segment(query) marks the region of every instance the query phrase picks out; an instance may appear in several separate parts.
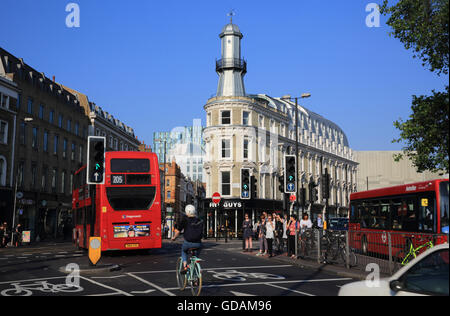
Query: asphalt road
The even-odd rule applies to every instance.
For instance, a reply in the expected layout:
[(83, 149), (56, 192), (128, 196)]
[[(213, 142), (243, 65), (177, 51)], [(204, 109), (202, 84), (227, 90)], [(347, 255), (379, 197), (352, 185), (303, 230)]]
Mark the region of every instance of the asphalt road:
[[(78, 266), (82, 269), (90, 269), (86, 252), (75, 250), (71, 244), (65, 243), (32, 248), (12, 249), (0, 249), (0, 296), (34, 295), (39, 296), (71, 296), (75, 295), (108, 296), (191, 296), (189, 289), (182, 292), (176, 286), (175, 264), (179, 255), (179, 244), (164, 243), (163, 248), (149, 251), (117, 252), (104, 254), (99, 264), (103, 265), (114, 264), (121, 266), (119, 270), (113, 271), (103, 269), (93, 272), (81, 273), (79, 280), (70, 268)], [(282, 296), (333, 296), (338, 294), (339, 287), (354, 280), (334, 274), (296, 266), (269, 259), (241, 253), (237, 243), (235, 247), (213, 243), (205, 243), (205, 247), (201, 253), (203, 282), (202, 296), (216, 296), (225, 297), (238, 296), (259, 297)], [(78, 285), (69, 287), (65, 283)], [(62, 272), (68, 267), (69, 273)]]

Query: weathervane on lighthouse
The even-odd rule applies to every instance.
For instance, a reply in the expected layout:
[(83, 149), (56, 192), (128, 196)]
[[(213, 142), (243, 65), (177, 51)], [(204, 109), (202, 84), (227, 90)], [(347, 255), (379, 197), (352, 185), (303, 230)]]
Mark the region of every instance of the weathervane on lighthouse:
[(230, 17), (230, 23), (232, 23), (232, 19), (234, 15), (235, 16), (236, 15), (234, 9), (233, 9), (226, 15)]

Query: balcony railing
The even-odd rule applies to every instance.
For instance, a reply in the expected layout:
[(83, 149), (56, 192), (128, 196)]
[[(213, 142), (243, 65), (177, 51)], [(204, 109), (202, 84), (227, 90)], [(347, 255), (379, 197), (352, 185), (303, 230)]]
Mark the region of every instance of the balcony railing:
[(247, 71), (247, 64), (245, 60), (236, 58), (228, 58), (224, 59), (216, 60), (216, 70), (217, 72), (221, 72), (226, 69), (233, 69), (242, 70), (245, 74)]

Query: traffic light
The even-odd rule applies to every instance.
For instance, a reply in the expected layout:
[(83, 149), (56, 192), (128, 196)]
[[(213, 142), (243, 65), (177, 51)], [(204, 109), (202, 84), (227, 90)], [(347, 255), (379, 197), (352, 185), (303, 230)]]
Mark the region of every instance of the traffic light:
[(321, 188), (322, 193), (322, 197), (327, 200), (330, 196), (330, 176), (326, 171), (326, 173), (322, 175)]
[(306, 200), (306, 189), (304, 188), (300, 188), (299, 197), (300, 205), (304, 207), (305, 206), (307, 205)]
[(285, 155), (285, 172), (284, 187), (285, 193), (296, 193), (297, 173), (296, 160), (296, 156), (289, 155)]
[(279, 176), (279, 191), (283, 193), (284, 193), (284, 184), (285, 186), (284, 179), (284, 174), (283, 176)]
[(241, 199), (251, 199), (251, 184), (250, 173), (250, 169), (244, 168), (242, 169), (241, 170)]
[(255, 176), (251, 176), (251, 198), (256, 199), (257, 197), (257, 180)]
[(89, 136), (88, 138), (87, 171), (87, 184), (104, 184), (104, 173), (105, 151), (105, 144), (106, 140), (105, 137)]
[(310, 182), (308, 186), (309, 186), (309, 200), (311, 205), (315, 203), (314, 202), (318, 201), (318, 197), (317, 184), (313, 183), (315, 182)]

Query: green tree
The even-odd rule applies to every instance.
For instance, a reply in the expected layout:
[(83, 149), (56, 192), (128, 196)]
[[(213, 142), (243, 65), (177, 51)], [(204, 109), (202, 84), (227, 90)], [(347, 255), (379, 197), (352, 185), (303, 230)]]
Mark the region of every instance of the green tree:
[(399, 154), (394, 156), (395, 161), (401, 160), (405, 154), (410, 159), (419, 172), (427, 171), (449, 173), (449, 156), (448, 152), (449, 126), (449, 88), (447, 85), (446, 92), (433, 92), (433, 96), (413, 96), (412, 114), (410, 115), (410, 119), (405, 122), (401, 121), (394, 122), (394, 126), (401, 131), (399, 139), (394, 140), (394, 142), (406, 142), (406, 146), (403, 148), (404, 154)]
[[(413, 49), (414, 58), (420, 58), (424, 66), (439, 76), (443, 74), (448, 76), (449, 66), (449, 0), (400, 0), (390, 6), (388, 0), (384, 0), (383, 4), (380, 8), (380, 12), (389, 17), (386, 23), (394, 29), (390, 34), (401, 41), (407, 50)], [(428, 171), (449, 173), (448, 141), (449, 135), (449, 87), (446, 85), (446, 90), (442, 92), (433, 91), (431, 96), (413, 96), (412, 107), (412, 113), (407, 121), (401, 120), (394, 122), (394, 126), (400, 130), (400, 137), (392, 142), (405, 143), (403, 154), (395, 155), (394, 160), (398, 161), (407, 155), (419, 172)]]
[(407, 50), (412, 49), (414, 52), (414, 58), (419, 57), (422, 61), (424, 66), (428, 66), (432, 72), (448, 74), (449, 66), (449, 0), (399, 0), (395, 5), (389, 6), (389, 0), (384, 0), (383, 4), (380, 8), (380, 12), (385, 15), (390, 15), (386, 23), (394, 29), (389, 34), (400, 40), (404, 45)]

